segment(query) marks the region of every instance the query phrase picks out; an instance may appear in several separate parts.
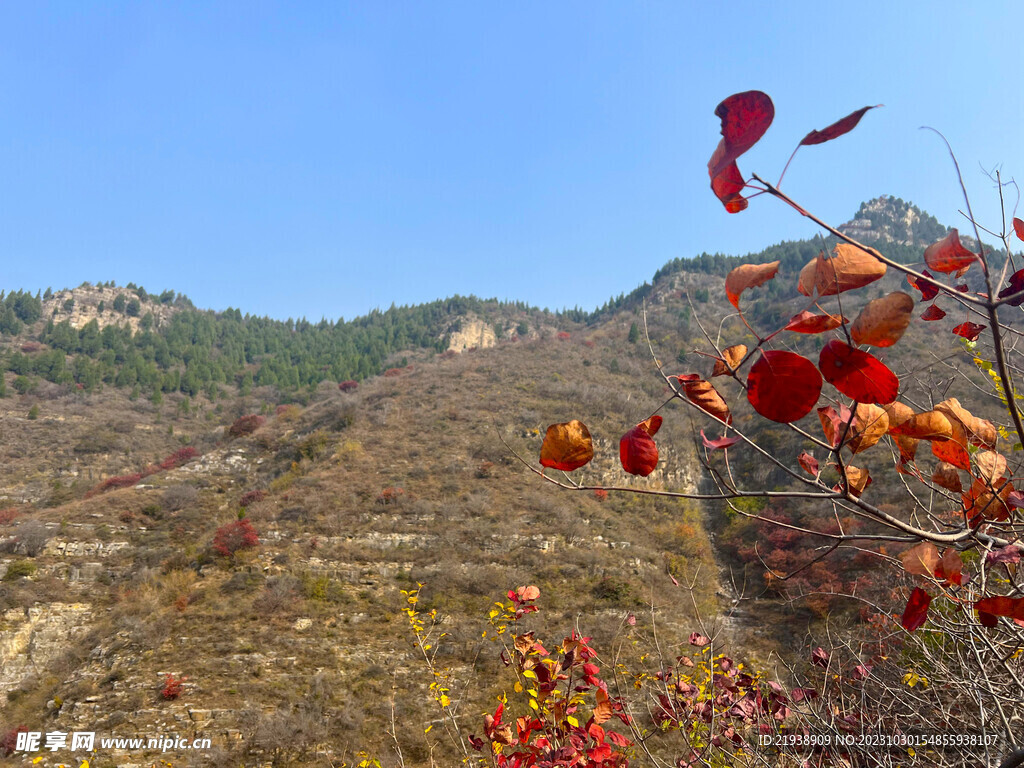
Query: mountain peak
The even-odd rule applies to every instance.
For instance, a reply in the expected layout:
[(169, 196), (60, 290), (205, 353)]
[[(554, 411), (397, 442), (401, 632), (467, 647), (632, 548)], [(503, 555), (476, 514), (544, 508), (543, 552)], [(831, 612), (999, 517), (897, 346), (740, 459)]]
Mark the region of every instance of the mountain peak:
[(862, 242), (891, 243), (912, 246), (926, 245), (945, 236), (947, 229), (932, 216), (922, 211), (916, 206), (899, 198), (887, 195), (884, 195), (862, 203), (854, 218), (838, 227), (841, 232)]

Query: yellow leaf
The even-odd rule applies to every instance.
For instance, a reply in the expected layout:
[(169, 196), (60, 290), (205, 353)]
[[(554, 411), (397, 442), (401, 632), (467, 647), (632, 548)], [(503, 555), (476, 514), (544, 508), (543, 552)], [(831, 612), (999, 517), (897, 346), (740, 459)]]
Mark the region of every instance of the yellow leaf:
[(522, 673), (523, 677), (530, 679), (537, 679), (537, 675), (531, 670), (524, 670)]
[(430, 725), (425, 728), (424, 733), (429, 733), (433, 726), (434, 725)]
[(571, 716), (566, 716), (566, 720), (574, 727), (579, 727), (578, 719), (570, 715)]
[(514, 685), (514, 689), (516, 693), (520, 693), (523, 691), (523, 687), (521, 683), (517, 681)]
[(529, 701), (529, 705), (532, 709), (537, 710), (539, 709), (539, 706), (536, 700), (531, 698)]
[(450, 698), (446, 695), (442, 694), (439, 698), (439, 702), (442, 707), (448, 707), (450, 704)]

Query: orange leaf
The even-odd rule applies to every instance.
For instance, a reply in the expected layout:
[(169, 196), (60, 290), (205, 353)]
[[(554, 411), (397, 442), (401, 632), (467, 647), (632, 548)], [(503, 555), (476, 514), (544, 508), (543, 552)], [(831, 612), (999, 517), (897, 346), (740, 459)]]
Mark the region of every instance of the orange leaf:
[(596, 691), (596, 705), (593, 714), (594, 723), (599, 725), (611, 718), (613, 710), (609, 696), (603, 689), (599, 688)]
[(919, 444), (919, 439), (898, 435), (893, 436), (899, 450), (900, 456), (900, 464), (902, 465), (911, 462), (915, 459), (917, 448)]
[(953, 437), (953, 427), (949, 416), (945, 413), (935, 410), (913, 415), (897, 426), (890, 429), (891, 434), (926, 440), (947, 439)]
[(782, 423), (788, 423), (798, 420), (808, 414), (818, 400), (822, 386), (821, 375), (809, 360), (793, 352), (776, 350), (762, 351), (762, 357), (752, 366), (747, 379), (747, 397), (752, 407), (761, 415), (770, 420)]
[(914, 416), (913, 410), (908, 406), (898, 401), (893, 402), (882, 406), (888, 416), (889, 422), (889, 430), (892, 434), (895, 428), (901, 425)]
[(747, 353), (747, 346), (740, 344), (726, 348), (722, 352), (724, 359), (717, 359), (714, 366), (711, 376), (727, 375), (736, 370), (736, 369)]
[(800, 145), (804, 146), (820, 144), (829, 141), (847, 133), (857, 126), (863, 115), (869, 110), (883, 105), (874, 105), (861, 108), (821, 130), (813, 130), (801, 140)]
[(880, 279), (886, 272), (887, 266), (875, 257), (854, 246), (844, 243), (835, 246), (834, 255), (830, 258), (819, 255), (816, 260), (814, 286), (820, 296), (827, 296), (862, 287)]
[(724, 400), (711, 383), (703, 379), (697, 374), (683, 374), (675, 377), (684, 391), (685, 395), (689, 401), (711, 415), (727, 424), (732, 424), (732, 417), (729, 409)]
[(792, 318), (783, 330), (807, 334), (816, 334), (832, 330), (847, 322), (846, 318), (840, 315), (820, 314), (814, 314), (805, 310)]
[(734, 307), (739, 308), (739, 299), (744, 290), (761, 285), (775, 277), (778, 271), (780, 260), (771, 263), (759, 264), (745, 264), (731, 270), (725, 281), (725, 288), (727, 297)]
[(594, 456), (592, 440), (588, 429), (585, 424), (575, 419), (568, 422), (550, 425), (547, 429), (540, 453), (540, 462), (542, 466), (565, 471), (572, 471), (587, 464)]
[(914, 300), (907, 293), (895, 292), (869, 302), (862, 310), (850, 328), (853, 341), (858, 344), (885, 347), (891, 346), (897, 342), (908, 327), (914, 307)]
[(968, 267), (978, 258), (976, 254), (966, 249), (961, 243), (957, 229), (952, 228), (945, 238), (927, 247), (924, 253), (924, 258), (929, 268), (936, 271), (946, 273), (957, 272)]
[(531, 585), (529, 586), (520, 586), (516, 591), (518, 597), (522, 600), (535, 600), (539, 598), (540, 592), (538, 587)]
[(1001, 478), (991, 484), (979, 479), (974, 481), (970, 489), (962, 495), (964, 509), (972, 525), (978, 525), (985, 521), (1004, 521), (1009, 519), (1011, 512), (1006, 502), (1014, 490), (1013, 485), (1005, 478)]
[(866, 488), (872, 481), (868, 470), (847, 465), (845, 468), (845, 473), (851, 496), (852, 495), (859, 498)]
[(988, 421), (974, 416), (962, 406), (956, 398), (950, 398), (935, 405), (935, 410), (944, 414), (952, 421), (959, 421), (967, 432), (967, 440), (971, 445), (991, 449), (995, 447), (997, 434), (994, 425)]
[(940, 562), (938, 550), (933, 543), (925, 541), (905, 551), (900, 557), (905, 571), (910, 574), (931, 577)]

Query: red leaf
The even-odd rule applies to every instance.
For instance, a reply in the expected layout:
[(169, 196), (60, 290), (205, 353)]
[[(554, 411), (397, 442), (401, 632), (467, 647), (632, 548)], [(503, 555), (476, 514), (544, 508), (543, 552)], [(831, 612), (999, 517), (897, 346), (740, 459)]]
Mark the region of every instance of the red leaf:
[(1024, 550), (1019, 545), (1011, 544), (997, 550), (993, 550), (986, 555), (986, 563), (990, 565), (998, 563), (1007, 563), (1014, 564), (1020, 562), (1022, 554), (1024, 556)]
[(983, 330), (988, 326), (969, 322), (964, 322), (954, 328), (952, 332), (957, 335), (962, 337), (970, 341), (975, 341)]
[(774, 115), (774, 107), (769, 95), (759, 91), (748, 91), (731, 95), (716, 107), (715, 114), (720, 118), (722, 139), (719, 146), (722, 155), (714, 165), (709, 164), (709, 173), (712, 178), (718, 175), (721, 171), (749, 149), (762, 137), (772, 122)]
[(694, 631), (689, 638), (689, 643), (697, 647), (702, 647), (708, 645), (710, 642), (710, 638)]
[[(1007, 287), (999, 292), (998, 298), (1002, 299), (1012, 295), (1024, 292), (1024, 268), (1015, 272), (1010, 276)], [(1024, 302), (1024, 294), (1007, 302), (1011, 306), (1021, 306)]]
[(814, 145), (829, 141), (847, 133), (855, 127), (868, 110), (882, 106), (881, 105), (863, 107), (820, 131), (814, 130), (807, 134), (800, 143), (801, 146)]
[(1019, 218), (1014, 217), (1013, 222), (1013, 227), (1018, 239), (1024, 241), (1024, 222)]
[(712, 189), (729, 213), (737, 213), (747, 208), (748, 202), (740, 193), (744, 185), (743, 177), (734, 161), (758, 141), (770, 125), (774, 116), (774, 107), (769, 96), (759, 91), (749, 91), (732, 95), (719, 104), (714, 113), (721, 119), (721, 140), (708, 164), (708, 168)]
[(744, 290), (761, 285), (775, 277), (778, 271), (780, 260), (769, 263), (761, 264), (745, 264), (731, 270), (725, 281), (725, 289), (727, 297), (734, 307), (739, 308), (739, 299)]
[(911, 594), (901, 619), (901, 624), (907, 631), (912, 632), (919, 628), (925, 623), (929, 606), (931, 601), (930, 595), (921, 588), (915, 588)]
[[(747, 208), (749, 202), (740, 194), (745, 185), (744, 180), (734, 160), (715, 175), (711, 175), (711, 186), (714, 193), (724, 205), (728, 213), (737, 213)], [(709, 165), (716, 163), (719, 153), (724, 151), (724, 144), (720, 144), (719, 148), (713, 156)]]
[(958, 551), (953, 548), (949, 548), (944, 551), (940, 562), (935, 570), (935, 577), (947, 584), (954, 584), (958, 585), (962, 584), (962, 570), (963, 564), (962, 559)]
[(946, 237), (925, 249), (924, 258), (929, 268), (936, 271), (946, 273), (957, 272), (968, 267), (978, 258), (976, 254), (966, 249), (960, 242), (958, 231), (954, 228), (950, 230)]
[(945, 317), (947, 313), (936, 305), (932, 304), (921, 316), (921, 319), (925, 321), (933, 321), (940, 320)]
[(975, 607), (978, 611), (990, 614), (994, 616), (1003, 616), (1014, 619), (1024, 621), (1024, 598), (1012, 598), (1004, 596), (995, 596), (983, 598), (975, 603)]
[[(922, 296), (922, 301), (929, 301), (934, 298), (938, 294), (939, 290), (937, 286), (924, 282), (913, 276), (908, 275), (907, 279), (909, 284), (914, 288), (921, 292)], [(926, 269), (921, 273), (928, 278), (934, 278)]]
[(818, 461), (811, 455), (806, 452), (802, 452), (798, 457), (798, 461), (801, 467), (811, 475), (816, 477), (820, 472), (820, 467)]
[(790, 423), (807, 415), (819, 399), (822, 384), (821, 376), (809, 360), (793, 352), (777, 350), (763, 351), (760, 359), (751, 367), (747, 382), (747, 397), (753, 408), (765, 418), (782, 423)]
[(620, 440), (620, 459), (625, 472), (646, 477), (652, 473), (658, 463), (658, 449), (647, 428), (645, 423), (640, 423), (625, 434)]
[(607, 740), (619, 747), (625, 748), (630, 746), (634, 743), (626, 737), (614, 731), (607, 731)]
[(702, 440), (704, 446), (711, 450), (716, 450), (728, 448), (742, 440), (742, 438), (737, 436), (733, 437), (723, 437), (712, 440), (707, 437), (701, 428), (700, 433)]
[(845, 317), (827, 314), (817, 315), (805, 310), (793, 317), (785, 327), (784, 330), (807, 334), (815, 334), (825, 332), (836, 328), (847, 321)]
[(811, 660), (813, 664), (825, 668), (829, 665), (830, 654), (821, 647), (819, 646), (812, 651)]
[(893, 402), (897, 397), (900, 381), (892, 371), (874, 356), (837, 340), (832, 340), (822, 349), (819, 359), (819, 367), (824, 378), (843, 394), (859, 402), (885, 404)]

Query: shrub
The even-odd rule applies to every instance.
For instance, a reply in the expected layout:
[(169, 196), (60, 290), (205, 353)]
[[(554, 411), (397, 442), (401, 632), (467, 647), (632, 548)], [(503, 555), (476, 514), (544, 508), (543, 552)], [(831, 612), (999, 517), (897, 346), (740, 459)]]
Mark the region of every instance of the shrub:
[(169, 511), (178, 511), (195, 504), (198, 498), (198, 491), (192, 486), (183, 484), (179, 484), (169, 488), (164, 492), (161, 500), (164, 508)]
[(338, 384), (338, 389), (343, 392), (351, 392), (355, 391), (359, 387), (358, 382), (354, 380), (346, 380)]
[(199, 455), (198, 450), (192, 446), (187, 446), (177, 450), (162, 460), (159, 464), (160, 469), (167, 470), (173, 469), (181, 466)]
[(396, 377), (400, 376), (404, 373), (404, 369), (400, 368), (390, 368), (385, 371), (383, 375), (386, 377)]
[(182, 692), (183, 684), (186, 678), (184, 677), (177, 678), (172, 674), (168, 674), (165, 678), (163, 687), (160, 695), (165, 700), (175, 700), (179, 698)]
[(27, 415), (28, 420), (37, 420), (39, 416), (40, 410), (38, 404), (34, 404), (30, 409)]
[(571, 333), (564, 331), (559, 331), (557, 335), (558, 340), (565, 341), (569, 340), (571, 337)]
[(396, 503), (403, 497), (405, 493), (404, 489), (400, 488), (389, 487), (382, 490), (382, 492), (377, 496), (376, 501), (377, 504), (388, 505)]
[(266, 420), (264, 416), (257, 414), (248, 414), (237, 419), (231, 426), (228, 431), (228, 435), (232, 438), (250, 435), (262, 426)]
[(86, 499), (110, 490), (132, 487), (141, 481), (143, 477), (141, 473), (134, 473), (134, 474), (119, 476), (114, 476), (104, 480), (86, 493)]
[(252, 504), (263, 500), (268, 497), (268, 492), (263, 488), (244, 492), (239, 501), (239, 506), (243, 508), (247, 507)]
[(245, 519), (241, 519), (224, 525), (217, 529), (214, 537), (213, 546), (215, 550), (220, 556), (233, 557), (235, 553), (241, 550), (253, 548), (259, 545), (258, 535), (251, 522)]
[(18, 560), (9, 564), (2, 580), (5, 582), (12, 582), (24, 577), (28, 577), (34, 574), (36, 570), (36, 565), (28, 560)]
[(0, 526), (12, 522), (17, 517), (19, 513), (17, 509), (13, 507), (0, 510)]
[(41, 553), (49, 539), (50, 535), (45, 525), (38, 520), (29, 520), (22, 523), (18, 528), (15, 537), (19, 548), (30, 557), (34, 557)]

